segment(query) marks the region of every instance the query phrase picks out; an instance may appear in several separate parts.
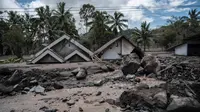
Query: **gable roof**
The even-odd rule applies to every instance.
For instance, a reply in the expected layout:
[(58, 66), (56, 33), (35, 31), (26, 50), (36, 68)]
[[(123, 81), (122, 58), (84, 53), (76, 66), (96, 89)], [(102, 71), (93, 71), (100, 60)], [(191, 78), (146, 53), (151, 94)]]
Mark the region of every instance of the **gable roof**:
[(75, 51), (65, 57), (64, 60), (66, 61), (75, 55), (77, 55), (84, 59), (84, 60), (89, 61), (90, 61), (90, 59), (80, 52), (76, 50)]
[(126, 39), (129, 43), (132, 43), (130, 44), (136, 47), (137, 46), (133, 44), (129, 39), (124, 36), (120, 36), (118, 37), (117, 37), (111, 40), (105, 44), (93, 53), (96, 54), (97, 54), (103, 51), (108, 47), (114, 43), (115, 42), (122, 38)]
[(61, 63), (64, 62), (64, 59), (58, 55), (58, 54), (54, 52), (50, 49), (46, 48), (48, 49), (44, 49), (46, 50), (44, 51), (30, 62), (35, 63), (36, 63), (48, 54)]
[(57, 44), (63, 40), (66, 39), (68, 40), (75, 45), (90, 55), (90, 56), (94, 54), (93, 53), (85, 47), (73, 39), (72, 39), (67, 35), (63, 35), (63, 36), (59, 38), (44, 48), (35, 54), (36, 57), (40, 55), (42, 53), (47, 49), (50, 49)]
[(185, 39), (184, 38), (182, 42), (171, 47), (167, 49), (167, 51), (171, 51), (175, 49), (175, 48), (184, 44), (186, 44), (190, 41), (200, 41), (200, 33), (196, 34)]

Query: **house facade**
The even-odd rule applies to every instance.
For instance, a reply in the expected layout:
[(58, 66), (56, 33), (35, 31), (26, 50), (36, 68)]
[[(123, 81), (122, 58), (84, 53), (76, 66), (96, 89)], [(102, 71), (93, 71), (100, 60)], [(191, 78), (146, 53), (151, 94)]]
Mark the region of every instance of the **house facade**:
[(91, 61), (91, 56), (94, 54), (89, 50), (73, 39), (71, 39), (68, 35), (64, 35), (47, 46), (35, 54), (34, 58), (32, 59), (31, 63), (35, 64), (52, 63), (59, 63), (74, 62), (78, 62)]
[(122, 59), (123, 56), (126, 55), (130, 54), (136, 46), (128, 39), (124, 36), (120, 36), (120, 37), (115, 38), (111, 40), (105, 44), (96, 51), (93, 53), (96, 55), (100, 58), (104, 60), (117, 60)]
[(200, 56), (200, 40), (199, 35), (200, 37), (199, 33), (198, 35), (193, 35), (195, 36), (189, 37), (190, 38), (184, 40), (182, 43), (175, 46), (167, 50), (174, 51), (175, 56), (176, 55), (189, 56)]

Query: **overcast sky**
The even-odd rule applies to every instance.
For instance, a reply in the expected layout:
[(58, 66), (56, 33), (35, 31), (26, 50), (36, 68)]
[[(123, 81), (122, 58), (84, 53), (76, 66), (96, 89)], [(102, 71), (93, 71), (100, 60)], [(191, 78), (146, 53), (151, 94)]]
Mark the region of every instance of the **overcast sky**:
[(60, 2), (65, 2), (66, 4), (66, 8), (68, 8), (72, 7), (71, 12), (74, 16), (76, 20), (76, 26), (78, 27), (77, 29), (81, 28), (79, 15), (78, 11), (83, 4), (85, 4), (89, 3), (101, 10), (103, 9), (108, 11), (111, 15), (112, 14), (116, 11), (120, 11), (125, 14), (125, 18), (129, 20), (128, 24), (130, 29), (131, 28), (138, 27), (142, 21), (152, 22), (151, 23), (151, 27), (153, 28), (161, 26), (166, 24), (166, 20), (170, 18), (172, 15), (177, 16), (183, 16), (187, 15), (188, 11), (193, 8), (193, 9), (198, 7), (195, 6), (200, 5), (200, 1), (198, 0), (0, 0), (0, 10), (16, 10), (23, 14), (25, 9), (28, 10), (30, 14), (36, 15), (33, 11), (35, 10), (30, 8), (34, 8), (47, 5), (48, 5), (52, 8), (55, 8), (57, 3)]

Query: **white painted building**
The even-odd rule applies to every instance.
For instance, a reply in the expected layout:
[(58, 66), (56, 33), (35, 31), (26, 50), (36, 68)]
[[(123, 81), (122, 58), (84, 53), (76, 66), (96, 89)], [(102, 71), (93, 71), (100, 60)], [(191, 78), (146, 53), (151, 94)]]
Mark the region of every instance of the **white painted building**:
[(184, 42), (173, 47), (167, 50), (170, 50), (168, 51), (173, 50), (175, 55), (190, 56), (200, 56), (200, 39), (198, 35), (195, 35), (195, 36), (188, 38), (190, 39), (184, 40)]
[(104, 60), (113, 60), (122, 59), (122, 56), (130, 54), (136, 46), (128, 39), (126, 37), (122, 36), (115, 38), (111, 40), (105, 44), (96, 51), (93, 53), (96, 55), (100, 58)]

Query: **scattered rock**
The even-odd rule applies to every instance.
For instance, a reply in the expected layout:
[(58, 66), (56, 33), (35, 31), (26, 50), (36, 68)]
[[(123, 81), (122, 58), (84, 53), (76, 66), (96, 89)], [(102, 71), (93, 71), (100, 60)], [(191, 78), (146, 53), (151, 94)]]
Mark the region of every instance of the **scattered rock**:
[(140, 66), (140, 64), (136, 62), (130, 62), (122, 67), (122, 71), (124, 75), (132, 74), (136, 73)]
[(22, 76), (22, 71), (16, 70), (8, 80), (7, 82), (10, 84), (15, 84), (19, 82), (21, 80)]
[(30, 88), (29, 87), (25, 87), (24, 90), (25, 91), (30, 91)]
[(48, 107), (44, 106), (39, 109), (40, 110), (44, 111), (48, 109)]
[(134, 79), (135, 77), (135, 75), (128, 74), (126, 77), (126, 79)]
[(48, 109), (43, 112), (57, 112), (59, 110), (57, 109)]
[(100, 103), (104, 103), (105, 101), (102, 97), (99, 102)]
[(72, 71), (71, 72), (75, 77), (81, 69), (82, 68), (77, 68)]
[(110, 112), (110, 110), (111, 109), (107, 108), (106, 107), (105, 112)]
[(100, 91), (99, 90), (96, 94), (96, 96), (100, 96), (102, 92)]
[(15, 110), (13, 109), (9, 112), (15, 112)]
[(13, 87), (11, 86), (7, 87), (2, 84), (0, 84), (0, 92), (7, 94), (12, 92), (13, 91)]
[[(71, 77), (76, 75), (74, 75), (76, 73), (77, 74), (78, 72), (74, 72), (72, 71), (72, 72), (69, 72), (69, 71), (63, 71), (63, 72), (60, 72), (60, 76), (63, 76), (63, 77)], [(73, 72), (73, 73), (72, 73)], [(74, 74), (73, 73), (74, 73)]]
[(138, 83), (141, 82), (140, 78), (135, 78), (135, 80), (134, 81)]
[(44, 93), (45, 88), (41, 87), (43, 86), (37, 85), (39, 86), (35, 86), (29, 90), (31, 91), (30, 92), (40, 93)]
[(63, 89), (65, 87), (60, 83), (55, 82), (53, 85), (54, 88), (57, 89)]
[(79, 108), (79, 112), (83, 112), (83, 110), (80, 106)]
[(188, 97), (180, 97), (178, 98), (173, 98), (172, 102), (171, 102), (167, 108), (168, 111), (177, 109), (181, 107), (187, 106), (192, 107), (199, 107), (200, 105), (198, 101), (192, 98)]
[(136, 85), (136, 87), (138, 90), (145, 89), (149, 89), (149, 86), (148, 85), (143, 83), (140, 83)]
[(155, 104), (157, 107), (165, 109), (167, 105), (167, 97), (166, 92), (160, 92), (155, 95), (153, 101), (154, 99)]
[(71, 100), (67, 101), (67, 103), (70, 107), (71, 106), (75, 104), (75, 101), (74, 100)]
[(27, 91), (22, 91), (21, 94), (27, 94)]
[(37, 85), (38, 83), (38, 81), (36, 79), (29, 82), (31, 83), (29, 84), (33, 85)]
[(160, 68), (160, 63), (158, 59), (154, 56), (150, 55), (147, 55), (146, 57), (145, 55), (141, 61), (141, 65), (144, 69), (146, 75), (147, 74), (153, 73), (157, 74), (157, 72)]
[(94, 82), (94, 86), (102, 86), (103, 84), (103, 80), (99, 80)]
[(86, 69), (80, 69), (80, 70), (76, 76), (77, 81), (78, 80), (81, 80), (86, 78), (87, 74), (85, 70)]

